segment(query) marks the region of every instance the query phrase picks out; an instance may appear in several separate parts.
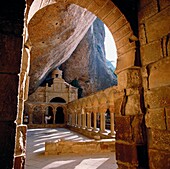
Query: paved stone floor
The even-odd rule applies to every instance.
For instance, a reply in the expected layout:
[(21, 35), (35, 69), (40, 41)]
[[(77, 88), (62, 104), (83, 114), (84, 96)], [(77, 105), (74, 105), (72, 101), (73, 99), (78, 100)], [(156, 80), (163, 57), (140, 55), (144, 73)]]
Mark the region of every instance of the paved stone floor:
[(115, 160), (115, 153), (109, 153), (93, 154), (79, 155), (75, 154), (59, 155), (44, 155), (45, 147), (45, 141), (53, 141), (58, 139), (62, 139), (76, 141), (82, 141), (89, 140), (89, 139), (81, 135), (66, 129), (62, 128), (52, 129), (43, 128), (41, 129), (28, 129), (27, 136), (27, 152), (26, 165), (26, 169), (117, 169), (117, 166)]

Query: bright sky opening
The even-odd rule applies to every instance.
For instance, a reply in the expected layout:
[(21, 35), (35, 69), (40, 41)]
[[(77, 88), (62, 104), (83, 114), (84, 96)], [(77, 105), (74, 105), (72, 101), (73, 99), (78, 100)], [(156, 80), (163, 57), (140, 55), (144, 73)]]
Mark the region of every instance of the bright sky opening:
[(116, 67), (117, 59), (117, 52), (115, 42), (112, 35), (110, 31), (107, 27), (108, 26), (104, 25), (105, 29), (105, 43), (104, 41), (105, 46), (106, 58), (108, 60), (112, 62), (110, 63), (112, 63), (114, 67)]

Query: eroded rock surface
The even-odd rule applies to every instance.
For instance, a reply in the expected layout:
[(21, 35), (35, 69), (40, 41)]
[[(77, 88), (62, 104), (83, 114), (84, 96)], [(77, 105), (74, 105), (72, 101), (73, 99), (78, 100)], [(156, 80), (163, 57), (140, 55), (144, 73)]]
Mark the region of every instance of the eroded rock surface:
[(117, 79), (115, 75), (109, 71), (108, 66), (107, 68), (105, 53), (104, 40), (105, 36), (104, 25), (102, 21), (98, 19), (95, 20), (95, 21), (88, 31), (85, 36), (71, 56), (63, 65), (62, 63), (62, 69), (64, 73), (64, 79), (69, 83), (76, 80), (80, 86), (83, 90), (82, 96), (86, 96), (97, 91), (105, 89), (109, 87), (117, 84)]
[(91, 13), (75, 5), (70, 5), (62, 4), (58, 3), (54, 3), (43, 8), (33, 15), (28, 24), (29, 39), (31, 43), (31, 52), (30, 83), (30, 93), (32, 93), (40, 84), (45, 78), (47, 74), (57, 66), (61, 64), (67, 60), (80, 42), (91, 25), (96, 17)]

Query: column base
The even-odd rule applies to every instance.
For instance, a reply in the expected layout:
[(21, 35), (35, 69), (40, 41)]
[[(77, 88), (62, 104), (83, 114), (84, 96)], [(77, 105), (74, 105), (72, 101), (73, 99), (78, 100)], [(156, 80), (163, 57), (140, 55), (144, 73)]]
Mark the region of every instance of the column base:
[(109, 136), (113, 138), (117, 137), (116, 136), (115, 132), (113, 133), (109, 133)]
[(92, 128), (86, 128), (87, 131), (92, 131)]
[(92, 128), (94, 129), (91, 131), (96, 132), (100, 131), (97, 129)]
[(81, 129), (86, 130), (88, 128), (86, 127), (81, 127)]
[(101, 131), (98, 132), (101, 134), (105, 134), (109, 133), (105, 130)]

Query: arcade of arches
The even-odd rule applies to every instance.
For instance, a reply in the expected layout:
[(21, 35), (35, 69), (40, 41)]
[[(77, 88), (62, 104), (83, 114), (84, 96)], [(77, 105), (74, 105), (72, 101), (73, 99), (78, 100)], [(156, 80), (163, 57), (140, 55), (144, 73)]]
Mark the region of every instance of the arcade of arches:
[[(26, 127), (23, 123), (24, 102), (28, 99), (29, 79), (29, 74), (31, 55), (32, 43), (30, 39), (29, 24), (36, 21), (36, 16), (41, 16), (47, 10), (49, 5), (53, 8), (57, 4), (64, 5), (75, 4), (90, 11), (103, 21), (110, 30), (114, 38), (116, 44), (118, 56), (116, 72), (118, 79), (118, 86), (110, 88), (90, 96), (69, 103), (67, 109), (68, 113), (64, 118), (65, 122), (74, 126), (86, 125), (84, 119), (87, 118), (87, 128), (95, 127), (95, 115), (100, 112), (100, 128), (101, 132), (105, 132), (105, 118), (104, 114), (108, 109), (110, 112), (110, 120), (115, 122), (115, 126), (111, 126), (111, 132), (116, 131), (116, 158), (119, 169), (151, 168), (152, 169), (166, 169), (170, 168), (170, 79), (170, 44), (169, 40), (170, 30), (170, 0), (133, 0), (129, 1), (117, 0), (38, 0), (26, 0), (26, 10), (24, 1), (16, 0), (17, 1), (10, 0), (1, 5), (0, 12), (0, 56), (1, 60), (0, 69), (0, 76), (1, 80), (0, 87), (0, 123), (1, 127), (0, 132), (0, 168), (5, 169), (9, 169), (13, 166), (17, 169), (23, 168), (25, 156)], [(61, 107), (64, 113), (66, 108), (61, 104), (54, 107), (50, 105), (42, 105), (43, 110), (52, 107), (53, 112), (59, 111)], [(34, 2), (38, 2), (36, 7)], [(65, 120), (71, 119), (70, 122)], [(83, 114), (87, 114), (86, 118)]]

